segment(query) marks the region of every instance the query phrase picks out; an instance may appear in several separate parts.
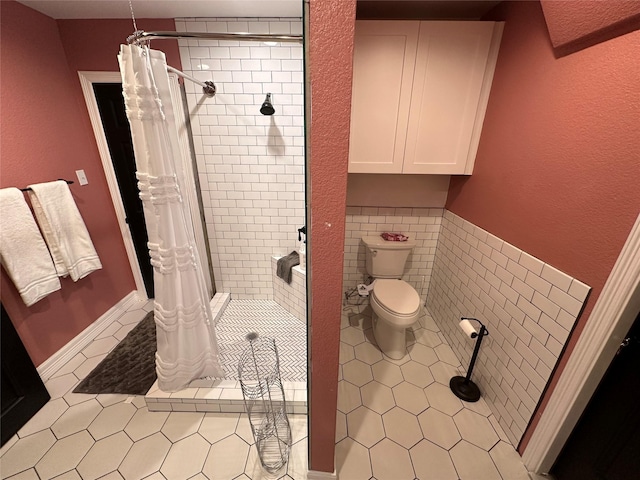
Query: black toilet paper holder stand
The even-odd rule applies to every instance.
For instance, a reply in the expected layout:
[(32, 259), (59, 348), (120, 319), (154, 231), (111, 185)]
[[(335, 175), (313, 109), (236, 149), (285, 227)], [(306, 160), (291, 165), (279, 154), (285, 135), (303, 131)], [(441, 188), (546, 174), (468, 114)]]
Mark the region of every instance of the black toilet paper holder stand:
[(480, 329), (478, 333), (472, 333), (470, 338), (476, 338), (476, 342), (467, 373), (465, 377), (459, 376), (454, 376), (450, 381), (450, 387), (453, 393), (459, 398), (468, 402), (477, 402), (481, 395), (480, 391), (477, 385), (472, 381), (470, 379), (477, 357), (483, 336), (490, 335), (484, 324), (477, 319), (474, 318), (462, 317), (461, 320), (472, 320), (478, 322), (480, 325)]

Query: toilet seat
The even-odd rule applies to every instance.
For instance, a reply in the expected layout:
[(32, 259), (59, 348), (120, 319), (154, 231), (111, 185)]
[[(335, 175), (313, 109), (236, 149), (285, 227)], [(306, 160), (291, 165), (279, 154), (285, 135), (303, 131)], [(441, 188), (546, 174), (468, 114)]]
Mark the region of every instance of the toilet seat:
[(371, 295), (371, 302), (382, 311), (381, 317), (398, 327), (404, 327), (412, 325), (416, 320), (420, 310), (420, 298), (418, 294), (412, 286), (404, 281), (396, 279), (376, 279)]

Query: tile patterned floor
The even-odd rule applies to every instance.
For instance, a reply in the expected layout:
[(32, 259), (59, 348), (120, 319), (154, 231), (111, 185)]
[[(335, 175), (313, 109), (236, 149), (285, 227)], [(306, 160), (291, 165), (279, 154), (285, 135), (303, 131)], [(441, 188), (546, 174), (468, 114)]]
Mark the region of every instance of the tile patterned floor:
[[(246, 415), (193, 412), (149, 412), (142, 396), (72, 394), (73, 387), (153, 308), (149, 302), (134, 306), (45, 383), (53, 399), (0, 450), (0, 477), (15, 480), (49, 479), (160, 480), (187, 479), (199, 480), (264, 479), (281, 478), (299, 480), (307, 477), (307, 416), (290, 415), (293, 443), (289, 464), (277, 475), (266, 474), (260, 466)], [(336, 441), (336, 469), (340, 480), (411, 480), (484, 479), (529, 480), (520, 459), (483, 401), (473, 404), (462, 402), (452, 395), (447, 386), (450, 377), (459, 373), (459, 364), (429, 314), (423, 315), (411, 334), (410, 355), (399, 361), (387, 359), (376, 348), (371, 329), (371, 318), (365, 314), (344, 314), (342, 320), (340, 370)]]
[(290, 415), (293, 444), (288, 465), (275, 475), (266, 474), (261, 468), (246, 415), (187, 412), (149, 412), (142, 396), (74, 394), (72, 390), (104, 357), (152, 308), (152, 304), (145, 302), (134, 306), (45, 383), (52, 399), (0, 450), (0, 478), (16, 480), (50, 479), (157, 480), (190, 479), (301, 479), (306, 478), (307, 438), (307, 416)]
[(306, 358), (306, 324), (298, 319), (277, 303), (269, 300), (241, 300), (231, 299), (216, 326), (221, 359), (225, 372), (225, 378), (238, 380), (237, 366), (242, 353), (247, 347), (248, 343), (245, 337), (249, 332), (256, 332), (262, 337), (275, 338), (279, 356), (281, 381), (306, 382), (307, 363)]
[(426, 310), (408, 336), (409, 354), (401, 360), (392, 360), (382, 355), (376, 345), (372, 330), (369, 307), (349, 307), (342, 315), (336, 441), (336, 469), (340, 479), (361, 480), (530, 480), (521, 460), (484, 401), (473, 403), (463, 402), (453, 395), (448, 386), (451, 376), (462, 374), (461, 366), (431, 317)]

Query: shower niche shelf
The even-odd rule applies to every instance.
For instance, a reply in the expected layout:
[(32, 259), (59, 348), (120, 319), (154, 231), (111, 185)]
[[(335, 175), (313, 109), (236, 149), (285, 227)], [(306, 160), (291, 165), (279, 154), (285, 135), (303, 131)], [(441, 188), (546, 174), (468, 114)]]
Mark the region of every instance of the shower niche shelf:
[(287, 463), (292, 443), (291, 429), (288, 418), (284, 390), (280, 377), (278, 352), (274, 338), (258, 337), (256, 333), (254, 337), (248, 336), (249, 344), (244, 351), (240, 359), (238, 367), (238, 375), (244, 399), (245, 408), (251, 427), (259, 456), (263, 467), (270, 473), (276, 472)]

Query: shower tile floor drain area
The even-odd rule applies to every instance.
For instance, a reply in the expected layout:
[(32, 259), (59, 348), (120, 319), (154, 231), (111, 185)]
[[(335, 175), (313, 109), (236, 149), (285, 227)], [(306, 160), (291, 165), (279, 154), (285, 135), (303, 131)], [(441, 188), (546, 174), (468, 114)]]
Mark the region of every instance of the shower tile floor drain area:
[(307, 367), (306, 350), (306, 325), (274, 301), (264, 300), (229, 300), (229, 294), (217, 294), (212, 301), (212, 309), (214, 313), (221, 312), (216, 328), (221, 360), (225, 373), (225, 379), (209, 378), (198, 379), (192, 382), (189, 387), (178, 392), (170, 393), (160, 391), (155, 383), (145, 397), (149, 410), (158, 411), (244, 412), (244, 404), (239, 382), (237, 369), (241, 354), (249, 345), (246, 335), (255, 332), (261, 337), (275, 338), (279, 358), (280, 374), (283, 384), (289, 413), (298, 414), (307, 414), (307, 399), (306, 376)]

